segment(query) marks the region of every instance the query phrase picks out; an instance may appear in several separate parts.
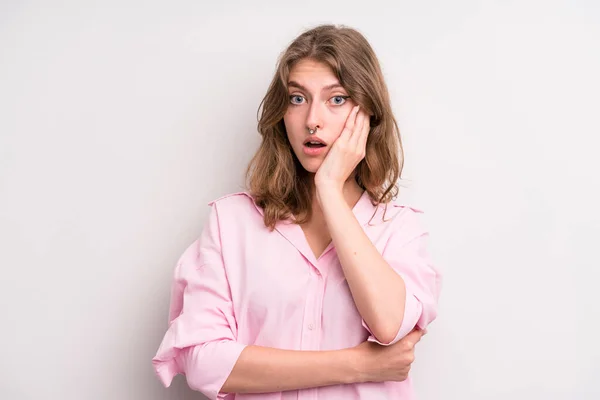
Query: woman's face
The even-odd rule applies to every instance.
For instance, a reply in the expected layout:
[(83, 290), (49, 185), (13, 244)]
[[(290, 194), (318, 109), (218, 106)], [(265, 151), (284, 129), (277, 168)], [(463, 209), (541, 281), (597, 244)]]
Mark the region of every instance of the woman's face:
[[(348, 97), (348, 93), (341, 85), (334, 73), (326, 64), (308, 59), (303, 59), (295, 64), (289, 73), (288, 85), (289, 105), (283, 118), (288, 138), (294, 152), (302, 165), (308, 172), (316, 173), (323, 160), (342, 131), (349, 113), (356, 104)], [(311, 140), (323, 142), (321, 145), (306, 143)], [(314, 129), (316, 126), (316, 134), (309, 134), (309, 128)]]

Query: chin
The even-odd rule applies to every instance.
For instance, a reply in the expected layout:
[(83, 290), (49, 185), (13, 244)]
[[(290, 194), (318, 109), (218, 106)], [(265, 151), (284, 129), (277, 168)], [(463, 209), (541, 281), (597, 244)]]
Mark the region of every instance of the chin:
[(313, 174), (317, 172), (322, 162), (322, 160), (311, 159), (307, 160), (306, 159), (302, 160), (301, 158), (300, 162), (304, 169), (308, 172)]

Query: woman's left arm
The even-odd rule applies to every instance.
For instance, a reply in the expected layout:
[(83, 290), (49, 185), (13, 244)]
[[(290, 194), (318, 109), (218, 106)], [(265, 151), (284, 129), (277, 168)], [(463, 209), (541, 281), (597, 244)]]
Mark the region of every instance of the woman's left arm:
[[(401, 240), (389, 240), (387, 252), (382, 256), (368, 237), (344, 198), (343, 191), (344, 184), (357, 165), (365, 156), (367, 139), (370, 129), (368, 115), (356, 106), (348, 116), (343, 131), (330, 150), (315, 176), (316, 194), (356, 306), (363, 320), (363, 324), (380, 344), (391, 344), (397, 341), (416, 325), (423, 328), (434, 319), (437, 313), (436, 307), (440, 280), (439, 276), (429, 261), (425, 244), (428, 235), (415, 228), (418, 235), (409, 244)], [(403, 277), (410, 279), (407, 283)]]
[(404, 280), (386, 261), (370, 240), (357, 220), (345, 199), (342, 191), (335, 188), (323, 186), (317, 186), (317, 192), (329, 231), (356, 306), (363, 319), (369, 327), (375, 337), (383, 343), (390, 343), (396, 336), (402, 323), (404, 315), (406, 295), (406, 289)]

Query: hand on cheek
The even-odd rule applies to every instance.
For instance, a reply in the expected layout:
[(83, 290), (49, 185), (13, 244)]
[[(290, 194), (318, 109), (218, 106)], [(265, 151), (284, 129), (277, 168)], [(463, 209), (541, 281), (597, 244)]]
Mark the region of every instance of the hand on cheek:
[(355, 106), (348, 116), (341, 134), (335, 142), (319, 168), (315, 176), (315, 183), (317, 187), (322, 186), (342, 190), (344, 183), (358, 164), (365, 156), (367, 139), (370, 128), (370, 123), (369, 116), (364, 112), (359, 110), (359, 106)]

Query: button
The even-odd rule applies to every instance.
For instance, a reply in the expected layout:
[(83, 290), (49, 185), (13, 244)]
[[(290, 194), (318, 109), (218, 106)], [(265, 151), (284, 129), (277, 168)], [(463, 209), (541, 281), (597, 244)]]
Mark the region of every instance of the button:
[(314, 326), (312, 323), (308, 325), (308, 329), (311, 330), (315, 329), (314, 328)]

